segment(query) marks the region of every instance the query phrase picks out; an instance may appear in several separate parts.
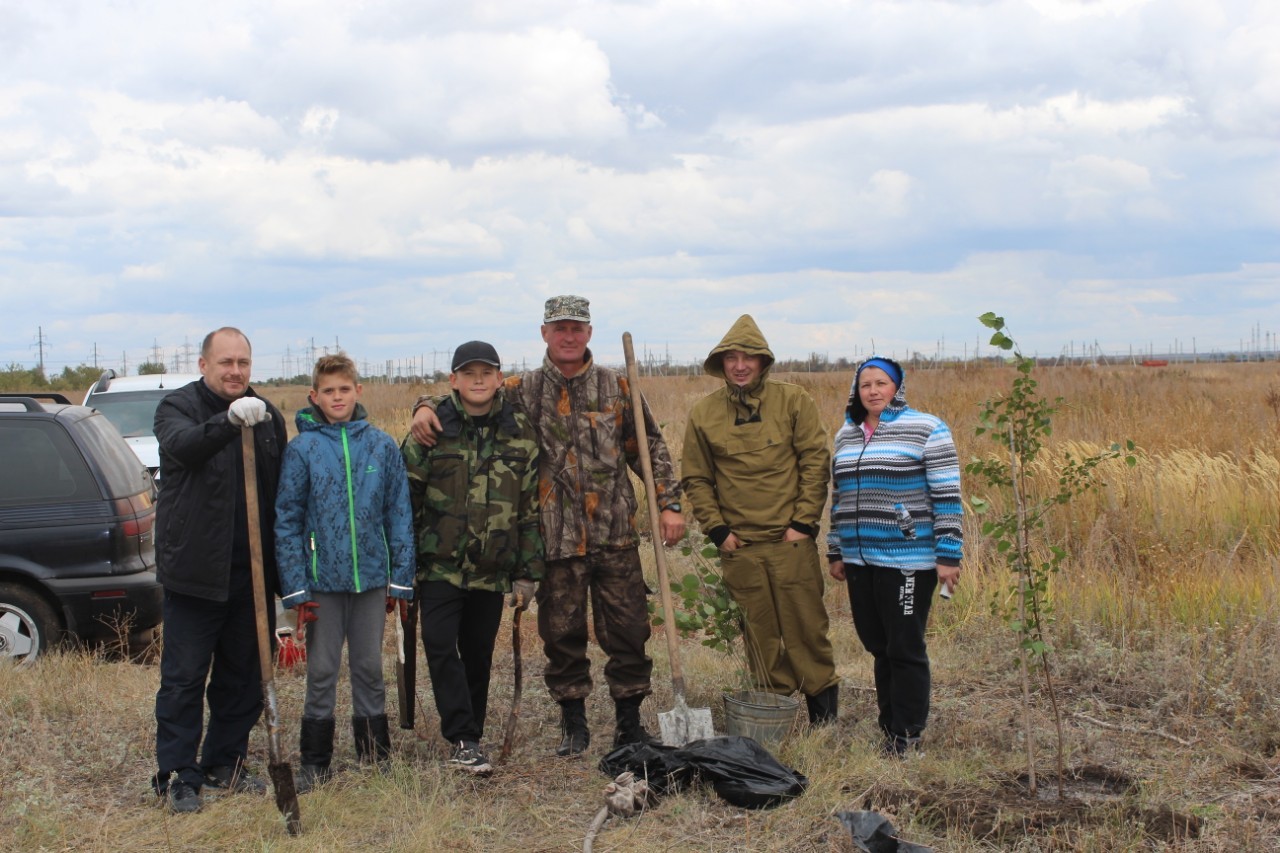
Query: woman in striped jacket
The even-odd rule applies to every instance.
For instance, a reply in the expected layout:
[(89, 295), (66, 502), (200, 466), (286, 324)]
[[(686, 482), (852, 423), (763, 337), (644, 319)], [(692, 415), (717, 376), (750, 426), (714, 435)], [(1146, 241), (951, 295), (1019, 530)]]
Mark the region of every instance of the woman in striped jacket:
[(875, 356), (858, 365), (843, 425), (835, 439), (828, 558), (830, 576), (847, 582), (855, 628), (861, 642), (874, 659), (874, 672), (884, 753), (899, 757), (917, 748), (928, 717), (931, 678), (924, 633), (935, 587), (948, 597), (959, 579), (962, 539), (959, 463), (950, 431), (942, 420), (906, 406), (902, 366), (891, 359)]

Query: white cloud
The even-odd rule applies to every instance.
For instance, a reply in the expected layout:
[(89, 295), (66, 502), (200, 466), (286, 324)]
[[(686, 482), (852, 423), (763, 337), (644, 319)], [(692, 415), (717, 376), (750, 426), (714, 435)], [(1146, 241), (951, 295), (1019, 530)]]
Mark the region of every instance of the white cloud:
[[(20, 327), (43, 325), (82, 347), (85, 311), (102, 316), (126, 290), (157, 311), (133, 326), (195, 335), (251, 304), (267, 351), (350, 327), (352, 347), (362, 358), (422, 337), (421, 316), (439, 318), (431, 334), (445, 348), (455, 325), (509, 338), (511, 351), (536, 358), (539, 300), (566, 289), (589, 292), (605, 311), (600, 346), (616, 350), (617, 318), (684, 354), (701, 354), (743, 309), (769, 318), (781, 353), (880, 345), (900, 353), (968, 340), (981, 310), (1004, 310), (1034, 342), (1192, 328), (1230, 340), (1274, 303), (1280, 176), (1280, 6), (1263, 0), (995, 0), (983, 3), (910, 0), (588, 3), (573, 2), (202, 4), (145, 0), (137, 4), (32, 4), (6, 11), (0, 54), (0, 295)], [(95, 328), (121, 350), (137, 332), (107, 324)], [(27, 358), (21, 343), (0, 358)]]

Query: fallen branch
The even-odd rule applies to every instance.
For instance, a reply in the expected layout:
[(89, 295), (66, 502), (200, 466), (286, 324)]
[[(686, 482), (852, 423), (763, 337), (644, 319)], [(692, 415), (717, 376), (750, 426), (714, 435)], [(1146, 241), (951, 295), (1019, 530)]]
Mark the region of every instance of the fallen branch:
[(608, 806), (601, 808), (597, 813), (589, 826), (584, 839), (583, 849), (583, 853), (592, 853), (593, 849), (594, 840), (597, 834), (607, 821), (610, 815)]
[(1074, 712), (1072, 716), (1102, 728), (1110, 730), (1133, 734), (1154, 735), (1174, 742), (1180, 745), (1189, 747), (1195, 744), (1195, 740), (1187, 740), (1159, 729), (1146, 729), (1137, 727), (1106, 722), (1080, 712)]

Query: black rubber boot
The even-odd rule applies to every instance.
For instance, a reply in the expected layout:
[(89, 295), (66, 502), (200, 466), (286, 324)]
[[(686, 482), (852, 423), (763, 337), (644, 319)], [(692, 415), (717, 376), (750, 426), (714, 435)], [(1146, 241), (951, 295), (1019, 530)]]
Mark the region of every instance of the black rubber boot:
[(582, 698), (560, 701), (562, 716), (561, 725), (563, 736), (560, 744), (556, 751), (556, 755), (565, 756), (578, 755), (586, 751), (590, 743), (590, 736), (585, 711), (585, 702)]
[(367, 717), (352, 717), (354, 742), (357, 758), (363, 763), (373, 760), (381, 767), (385, 767), (389, 761), (391, 749), (388, 720), (385, 714)]
[(305, 793), (326, 782), (331, 778), (330, 766), (332, 757), (335, 728), (335, 719), (320, 719), (303, 717), (300, 726), (300, 768), (296, 781), (297, 794)]
[(640, 707), (645, 697), (641, 694), (623, 699), (615, 700), (616, 728), (614, 747), (637, 743), (653, 746), (661, 745), (661, 740), (653, 736), (643, 727), (640, 717)]
[(815, 696), (805, 696), (810, 724), (815, 725), (833, 724), (837, 721), (838, 713), (838, 694), (839, 688), (838, 684), (831, 686)]

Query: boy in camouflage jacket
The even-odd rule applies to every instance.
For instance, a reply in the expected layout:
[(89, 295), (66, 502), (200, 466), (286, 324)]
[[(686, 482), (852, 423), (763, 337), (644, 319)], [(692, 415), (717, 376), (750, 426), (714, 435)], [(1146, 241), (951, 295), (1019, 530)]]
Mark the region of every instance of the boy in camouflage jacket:
[(512, 590), (512, 606), (532, 600), (535, 582), (542, 578), (544, 550), (539, 524), (537, 436), (526, 416), (514, 410), (501, 391), (502, 375), (497, 352), (488, 343), (473, 341), (456, 348), (449, 378), (452, 394), (437, 401), (442, 431), (436, 446), (427, 448), (408, 435), (400, 447), (408, 470), (417, 544), (417, 577), (422, 619), (422, 636), (443, 737), (454, 746), (449, 764), (474, 775), (488, 775), (492, 768), (480, 745), (484, 729), (493, 649), (502, 614), (503, 594)]

